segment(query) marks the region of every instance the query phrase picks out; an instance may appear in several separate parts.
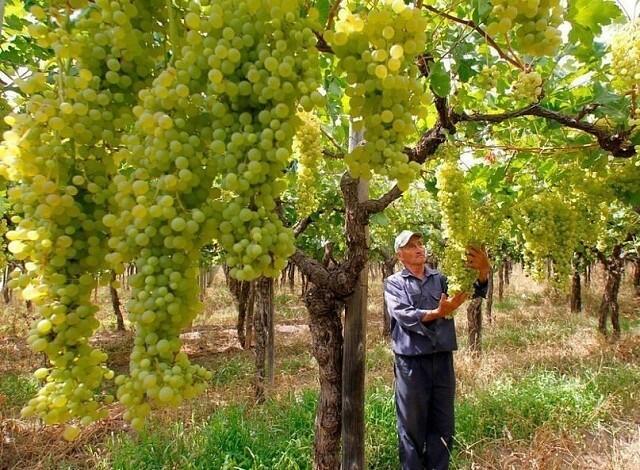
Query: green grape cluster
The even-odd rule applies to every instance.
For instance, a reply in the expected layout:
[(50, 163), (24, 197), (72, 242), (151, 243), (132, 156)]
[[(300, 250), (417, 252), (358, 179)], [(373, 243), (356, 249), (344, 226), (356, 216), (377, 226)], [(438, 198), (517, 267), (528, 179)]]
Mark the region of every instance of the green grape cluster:
[(564, 284), (571, 272), (571, 260), (579, 238), (576, 209), (558, 194), (546, 191), (527, 198), (518, 205), (516, 218), (518, 228), (524, 240), (525, 261), (531, 268), (532, 273), (539, 278), (543, 278), (546, 274), (546, 264), (548, 260), (553, 260), (554, 274), (552, 281), (558, 285)]
[(636, 20), (626, 24), (613, 36), (611, 46), (611, 70), (614, 78), (613, 83), (614, 87), (621, 92), (626, 93), (633, 90), (637, 95), (640, 91), (640, 20)]
[(512, 94), (516, 97), (530, 103), (537, 102), (542, 93), (542, 78), (540, 74), (536, 72), (528, 72), (520, 71), (517, 79), (513, 86)]
[(127, 176), (120, 174), (113, 178), (113, 212), (105, 215), (101, 221), (112, 231), (108, 244), (112, 251), (105, 258), (116, 272), (122, 271), (124, 262), (134, 261), (138, 272), (131, 278), (131, 298), (127, 304), (130, 320), (135, 326), (134, 346), (130, 358), (129, 375), (116, 377), (118, 399), (127, 409), (125, 417), (135, 429), (140, 429), (153, 406), (176, 406), (185, 398), (191, 398), (203, 390), (210, 373), (200, 366), (191, 364), (181, 348), (180, 331), (190, 324), (202, 307), (198, 299), (198, 265), (200, 248), (214, 233), (214, 208), (206, 205), (214, 174), (207, 170), (204, 137), (211, 134), (200, 118), (203, 112), (200, 108), (203, 87), (201, 77), (194, 77), (186, 70), (190, 65), (182, 60), (175, 60), (175, 67), (169, 66), (154, 79), (151, 87), (139, 92), (140, 104), (133, 107), (137, 119), (132, 133), (123, 137), (123, 157), (134, 170)]
[(478, 234), (474, 229), (473, 221), (474, 217), (473, 206), (469, 189), (465, 181), (465, 176), (458, 164), (458, 159), (454, 149), (448, 148), (444, 150), (446, 154), (444, 161), (437, 170), (437, 197), (442, 213), (442, 218), (444, 229), (444, 235), (447, 240), (447, 245), (442, 266), (442, 272), (448, 276), (450, 293), (465, 292), (470, 292), (478, 273), (465, 267), (466, 263), (466, 253), (468, 245), (478, 242)]
[(347, 88), (345, 92), (349, 99), (349, 113), (354, 119), (354, 129), (364, 129), (365, 144), (355, 148), (345, 159), (352, 176), (368, 179), (375, 173), (394, 179), (402, 190), (406, 190), (419, 171), (419, 164), (409, 161), (404, 149), (407, 137), (415, 131), (414, 116), (425, 117), (427, 94), (418, 79), (419, 72), (415, 64), (416, 57), (425, 50), (427, 21), (419, 9), (409, 7), (399, 0), (385, 0), (379, 4), (375, 10), (355, 12), (346, 7), (339, 11), (334, 31), (325, 31), (325, 38), (334, 51), (338, 60), (337, 67), (346, 73)]
[(486, 89), (492, 89), (496, 88), (498, 80), (502, 75), (496, 64), (489, 66), (485, 66), (481, 69), (479, 74), (475, 77), (475, 81), (479, 87)]
[(490, 16), (490, 20), (486, 29), (487, 33), (492, 36), (500, 34), (508, 35), (513, 32), (512, 44), (516, 49), (533, 56), (553, 55), (558, 49), (562, 42), (559, 26), (563, 21), (563, 9), (559, 0), (492, 0), (493, 7)]
[[(94, 315), (98, 308), (91, 303), (90, 295), (96, 284), (95, 274), (105, 267), (106, 227), (101, 223), (109, 196), (110, 179), (117, 170), (118, 154), (112, 150), (120, 145), (119, 132), (133, 123), (132, 105), (136, 91), (143, 86), (153, 67), (136, 67), (136, 63), (148, 65), (153, 56), (151, 22), (139, 16), (150, 8), (149, 2), (111, 1), (99, 0), (90, 7), (86, 1), (75, 2), (72, 7), (65, 2), (51, 3), (46, 10), (38, 6), (32, 7), (32, 14), (39, 22), (31, 26), (31, 32), (40, 46), (53, 48), (59, 67), (50, 73), (51, 79), (38, 70), (18, 84), (26, 97), (20, 113), (10, 114), (6, 120), (12, 129), (4, 133), (4, 142), (0, 150), (0, 173), (16, 183), (7, 193), (17, 215), (12, 219), (17, 228), (8, 232), (9, 248), (17, 260), (24, 260), (26, 271), (12, 276), (11, 287), (21, 287), (24, 298), (34, 301), (41, 316), (33, 326), (27, 341), (35, 352), (45, 352), (51, 366), (36, 370), (35, 376), (45, 384), (22, 411), (23, 416), (38, 415), (48, 424), (67, 422), (77, 418), (83, 425), (106, 415), (103, 405), (114, 398), (101, 392), (103, 380), (113, 378), (113, 373), (105, 366), (106, 354), (90, 345), (89, 340), (99, 325)], [(67, 439), (76, 438), (79, 431), (76, 426), (68, 426), (63, 435)], [(128, 71), (126, 78), (118, 74), (117, 81), (111, 72), (117, 68)]]
[(258, 0), (239, 2), (225, 0), (213, 3), (208, 21), (199, 21), (199, 28), (206, 31), (215, 48), (204, 53), (211, 68), (208, 74), (210, 95), (218, 100), (213, 115), (214, 134), (210, 149), (219, 172), (224, 173), (221, 199), (225, 204), (219, 229), (218, 241), (228, 254), (226, 261), (231, 268), (230, 275), (241, 280), (252, 280), (261, 275), (276, 277), (285, 266), (288, 258), (295, 250), (293, 233), (282, 224), (276, 210), (277, 201), (286, 187), (284, 173), (291, 159), (293, 137), (301, 121), (295, 114), (299, 106), (307, 112), (325, 101), (319, 91), (319, 56), (315, 45), (317, 40), (310, 26), (317, 18), (317, 12), (312, 9), (308, 18), (303, 18), (303, 2), (282, 0)]
[(302, 124), (298, 129), (294, 138), (293, 147), (293, 152), (298, 161), (297, 176), (297, 210), (300, 217), (306, 217), (318, 208), (318, 203), (317, 188), (323, 164), (322, 153), (322, 141), (321, 124), (318, 118), (314, 114), (306, 112), (302, 112), (298, 114)]
[(300, 3), (281, 0), (255, 0), (236, 2), (220, 0), (205, 9), (193, 2), (184, 16), (185, 33), (182, 44), (175, 43), (171, 62), (146, 89), (139, 91), (139, 104), (132, 109), (136, 118), (134, 130), (122, 139), (126, 146), (121, 153), (133, 172), (113, 178), (113, 212), (105, 215), (102, 221), (111, 230), (109, 264), (121, 271), (123, 261), (135, 260), (138, 273), (131, 279), (132, 297), (127, 306), (136, 329), (129, 376), (118, 376), (118, 398), (128, 409), (126, 416), (135, 428), (141, 427), (152, 406), (176, 405), (202, 391), (211, 373), (190, 363), (180, 348), (179, 332), (202, 310), (197, 297), (198, 260), (201, 247), (215, 237), (226, 251), (231, 276), (247, 281), (262, 275), (277, 276), (294, 250), (294, 235), (284, 227), (276, 212), (276, 200), (285, 188), (283, 173), (290, 160), (293, 135), (300, 122), (294, 113), (298, 106), (308, 109), (324, 100), (318, 92), (318, 62), (314, 34), (301, 17)]

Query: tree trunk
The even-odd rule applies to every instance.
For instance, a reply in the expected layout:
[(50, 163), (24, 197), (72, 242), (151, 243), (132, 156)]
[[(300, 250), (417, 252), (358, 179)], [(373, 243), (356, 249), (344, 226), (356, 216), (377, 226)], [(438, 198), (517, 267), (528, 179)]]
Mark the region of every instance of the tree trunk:
[(633, 284), (635, 292), (635, 295), (636, 299), (640, 300), (640, 254), (634, 261), (633, 280)]
[(274, 312), (273, 296), (274, 292), (274, 282), (273, 278), (261, 277), (255, 282), (255, 309), (253, 321), (256, 335), (255, 342), (256, 373), (255, 388), (256, 401), (261, 404), (265, 399), (265, 381), (271, 385), (273, 384), (274, 372), (274, 324), (273, 320)]
[(2, 293), (4, 301), (5, 304), (9, 304), (11, 300), (11, 291), (7, 285), (7, 284), (9, 280), (10, 268), (7, 264), (3, 273), (3, 282)]
[(477, 355), (481, 352), (482, 313), (482, 297), (471, 299), (467, 307), (468, 338), (469, 342), (469, 346), (472, 354)]
[(115, 271), (112, 271), (111, 280), (112, 281), (109, 285), (112, 305), (117, 321), (117, 331), (125, 331), (125, 327), (122, 313), (121, 309), (121, 305), (118, 294), (117, 289), (112, 285), (116, 280), (116, 275)]
[(610, 313), (611, 321), (613, 329), (613, 338), (617, 340), (620, 336), (619, 313), (618, 296), (623, 265), (623, 260), (621, 256), (622, 250), (622, 245), (616, 245), (613, 250), (612, 255), (607, 259), (601, 257), (605, 270), (605, 287), (599, 311), (599, 320), (598, 329), (603, 335), (607, 336), (607, 318)]
[(503, 300), (504, 288), (504, 265), (500, 265), (498, 268), (498, 301), (502, 301)]
[(487, 299), (486, 306), (486, 315), (488, 324), (491, 325), (493, 321), (492, 314), (493, 301), (494, 287), (494, 271), (492, 267), (488, 279)]
[(580, 273), (578, 267), (574, 267), (573, 270), (572, 284), (571, 295), (571, 313), (578, 313), (582, 311), (581, 290), (581, 280)]
[(238, 318), (236, 326), (239, 341), (243, 349), (247, 349), (251, 347), (251, 337), (253, 311), (254, 307), (254, 290), (252, 282), (239, 281), (228, 276), (228, 271), (224, 270), (227, 278), (227, 283), (230, 290), (234, 296), (237, 302), (238, 314)]
[[(385, 258), (381, 266), (382, 268), (382, 276), (383, 288), (385, 279), (393, 274), (396, 262), (396, 258), (395, 254), (389, 257), (386, 253)], [(387, 306), (386, 300), (384, 296), (384, 288), (383, 291), (383, 308), (382, 312), (383, 318), (383, 329), (382, 333), (385, 338), (389, 338), (391, 334), (390, 325), (390, 317)]]
[(510, 277), (512, 270), (512, 265), (510, 260), (506, 259), (503, 266), (504, 266), (504, 282), (505, 286), (509, 286), (510, 284)]
[(585, 287), (589, 287), (591, 283), (592, 265), (592, 263), (588, 263), (586, 266), (585, 277)]
[(304, 298), (309, 314), (309, 323), (312, 340), (311, 351), (318, 364), (319, 370), (320, 393), (317, 407), (315, 423), (314, 456), (314, 470), (336, 470), (340, 468), (340, 445), (342, 418), (342, 376), (343, 346), (342, 327), (340, 315), (343, 306), (331, 291), (312, 286), (308, 290)]

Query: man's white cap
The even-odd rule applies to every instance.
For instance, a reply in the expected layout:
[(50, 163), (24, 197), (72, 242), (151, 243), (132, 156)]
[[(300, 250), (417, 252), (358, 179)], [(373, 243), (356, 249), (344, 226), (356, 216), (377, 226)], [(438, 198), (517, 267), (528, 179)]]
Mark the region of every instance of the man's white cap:
[(422, 238), (422, 234), (419, 232), (415, 232), (408, 230), (404, 230), (398, 234), (395, 239), (394, 246), (395, 252), (398, 252), (399, 249), (403, 247), (408, 243), (412, 236), (416, 235)]

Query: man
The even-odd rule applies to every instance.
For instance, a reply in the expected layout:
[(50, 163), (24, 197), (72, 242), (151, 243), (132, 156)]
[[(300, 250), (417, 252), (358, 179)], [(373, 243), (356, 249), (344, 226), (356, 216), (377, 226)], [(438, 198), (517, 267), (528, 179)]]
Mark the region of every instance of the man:
[[(453, 441), (455, 380), (452, 353), (457, 347), (454, 321), (450, 315), (467, 299), (467, 294), (459, 293), (451, 297), (447, 296), (447, 278), (437, 271), (426, 266), (426, 256), (422, 234), (404, 230), (396, 238), (394, 247), (399, 260), (404, 266), (403, 270), (388, 277), (385, 281), (385, 297), (391, 319), (392, 348), (395, 354), (395, 393), (400, 461), (403, 470), (447, 469)], [(467, 254), (467, 266), (478, 271), (478, 279), (474, 285), (475, 290), (474, 297), (479, 296), (485, 297), (490, 266), (486, 251), (470, 247)]]

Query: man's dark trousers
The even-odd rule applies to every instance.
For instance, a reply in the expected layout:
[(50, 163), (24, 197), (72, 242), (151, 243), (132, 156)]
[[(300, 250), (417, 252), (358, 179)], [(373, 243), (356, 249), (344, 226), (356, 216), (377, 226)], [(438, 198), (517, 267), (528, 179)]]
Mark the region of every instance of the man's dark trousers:
[(449, 458), (453, 442), (455, 381), (452, 352), (447, 351), (417, 356), (395, 355), (395, 394), (401, 468), (405, 470), (441, 470), (448, 469)]

